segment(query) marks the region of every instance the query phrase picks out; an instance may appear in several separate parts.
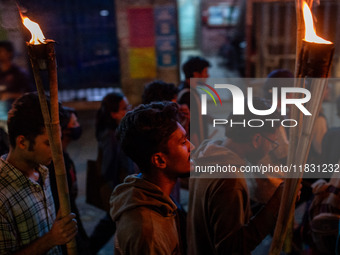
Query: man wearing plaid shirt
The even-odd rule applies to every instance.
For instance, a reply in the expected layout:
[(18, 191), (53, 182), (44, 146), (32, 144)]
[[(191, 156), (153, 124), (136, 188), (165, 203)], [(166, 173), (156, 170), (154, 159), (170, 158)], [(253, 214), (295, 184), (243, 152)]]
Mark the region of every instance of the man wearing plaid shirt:
[(55, 254), (61, 254), (61, 250), (59, 246), (68, 242), (77, 234), (77, 227), (75, 217), (72, 213), (62, 218), (56, 214), (49, 184), (48, 169), (43, 165), (48, 165), (52, 159), (47, 133), (45, 129), (38, 96), (31, 93), (23, 96), (14, 103), (8, 114), (8, 128), (10, 144), (10, 150), (8, 155), (3, 155), (0, 160), (0, 254), (46, 254), (50, 255)]

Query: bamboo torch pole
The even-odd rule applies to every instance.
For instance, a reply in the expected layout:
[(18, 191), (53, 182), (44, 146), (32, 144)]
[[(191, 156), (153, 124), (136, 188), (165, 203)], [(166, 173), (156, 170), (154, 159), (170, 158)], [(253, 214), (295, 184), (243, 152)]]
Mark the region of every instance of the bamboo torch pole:
[[(288, 163), (298, 166), (304, 166), (307, 159), (311, 143), (311, 137), (315, 121), (319, 113), (322, 104), (324, 91), (327, 85), (327, 80), (334, 52), (334, 47), (333, 43), (316, 43), (303, 40), (301, 44), (301, 49), (298, 56), (297, 73), (298, 82), (296, 86), (303, 86), (306, 84), (311, 94), (311, 98), (306, 107), (313, 115), (301, 117), (296, 114), (290, 117), (299, 119), (299, 128), (291, 139), (293, 141), (288, 150), (294, 150), (294, 154), (289, 154)], [(281, 250), (288, 226), (289, 221), (293, 219), (294, 207), (297, 195), (302, 178), (303, 172), (291, 173), (290, 179), (285, 180), (285, 185), (281, 202), (279, 214), (270, 251), (270, 254), (279, 254)], [(319, 77), (324, 79), (317, 79), (314, 77)], [(313, 79), (306, 79), (308, 78), (315, 78)]]
[[(69, 193), (64, 160), (62, 151), (61, 138), (61, 131), (59, 121), (58, 85), (57, 80), (56, 60), (54, 46), (54, 41), (50, 40), (45, 40), (44, 43), (36, 45), (27, 42), (28, 51), (32, 67), (40, 102), (45, 125), (49, 139), (55, 171), (58, 193), (60, 204), (60, 209), (62, 217), (66, 216), (71, 212), (70, 207)], [(48, 68), (50, 91), (50, 104), (51, 112), (49, 110), (43, 85), (40, 75), (40, 70)], [(77, 249), (75, 240), (74, 238), (71, 242), (67, 243), (67, 251), (69, 255), (77, 255)]]
[[(54, 42), (48, 39), (46, 44), (34, 45), (28, 43), (28, 50), (34, 75), (45, 124), (45, 127), (47, 131), (52, 152), (53, 163), (55, 170), (58, 193), (60, 203), (60, 207), (62, 218), (71, 212), (70, 207), (68, 184), (67, 180), (64, 160), (62, 151), (61, 138), (61, 131), (59, 121), (59, 113), (58, 92), (57, 75), (56, 62), (54, 46)], [(50, 87), (50, 104), (51, 112), (49, 110), (43, 85), (39, 72), (41, 68), (45, 68), (47, 63)], [(76, 255), (77, 251), (75, 239), (67, 244), (67, 251), (69, 255)]]
[[(296, 51), (295, 75), (295, 77), (300, 77), (295, 80), (294, 87), (304, 87), (303, 82), (301, 79), (301, 72), (299, 75), (299, 68), (301, 67), (301, 63), (302, 45), (305, 32), (305, 28), (302, 9), (303, 4), (303, 0), (295, 0), (296, 12), (297, 28)], [(288, 154), (287, 163), (291, 163), (293, 158), (296, 154), (297, 144), (301, 130), (301, 124), (296, 127), (290, 129), (289, 146)], [(297, 120), (299, 124), (302, 119), (301, 112), (295, 107), (291, 109), (291, 118)], [(307, 4), (311, 7), (314, 0), (309, 0)], [(295, 97), (299, 96), (295, 94)]]
[[(279, 254), (284, 241), (284, 250), (290, 253), (292, 239), (293, 217), (293, 211), (294, 213), (293, 207), (289, 210), (285, 211), (285, 215), (279, 214), (279, 219), (275, 231), (276, 235), (273, 239), (271, 250), (271, 254)], [(296, 42), (296, 54), (295, 73), (295, 77), (298, 77), (298, 69), (301, 64), (301, 52), (303, 37), (304, 39), (305, 28), (302, 9), (303, 0), (295, 0), (296, 20), (297, 25)], [(297, 126), (290, 129), (289, 142), (289, 146), (287, 158), (287, 165), (293, 164), (295, 155), (297, 151), (298, 142), (301, 132), (301, 127), (302, 115), (300, 111), (295, 107), (291, 108), (290, 117), (292, 119), (297, 120), (298, 124)], [(300, 184), (300, 182), (296, 182), (297, 178), (299, 180), (301, 176), (295, 176), (298, 174), (294, 173), (286, 179), (282, 198), (286, 198), (288, 200), (284, 201), (289, 205), (294, 203), (293, 198), (289, 196), (290, 191), (296, 189)], [(294, 87), (304, 87), (303, 82), (300, 78), (296, 78), (294, 83)], [(313, 0), (309, 0), (309, 6), (313, 5), (312, 4)], [(296, 98), (300, 95), (294, 94), (294, 98)], [(289, 226), (287, 227), (280, 224), (285, 224)], [(287, 239), (284, 238), (287, 234)], [(284, 205), (281, 204), (282, 209)], [(296, 197), (296, 194), (292, 197)]]
[(302, 41), (304, 37), (304, 22), (302, 12), (302, 4), (303, 0), (295, 0), (296, 19), (297, 24), (296, 43), (296, 52), (295, 71), (295, 76), (297, 76), (298, 70), (297, 72), (298, 63), (299, 59), (300, 59), (298, 55), (300, 54), (302, 45)]
[[(304, 36), (304, 22), (302, 12), (302, 0), (295, 0), (297, 28), (296, 38), (296, 53), (295, 74), (296, 78), (298, 73), (297, 69), (299, 60), (300, 59), (299, 55), (301, 51), (302, 44), (302, 40)], [(287, 158), (287, 164), (290, 165), (293, 161), (294, 156), (296, 155), (297, 149), (297, 145), (299, 137), (301, 130), (301, 125), (298, 124), (297, 126), (290, 129), (289, 146)], [(293, 211), (289, 211), (291, 212), (287, 213), (288, 218), (283, 220), (288, 226), (284, 234), (286, 237), (283, 242), (283, 250), (288, 253), (292, 252), (291, 251), (291, 247), (293, 234)], [(283, 197), (287, 198), (287, 192), (295, 187), (295, 185), (299, 185), (299, 183), (292, 183), (293, 180), (288, 180), (290, 179), (294, 179), (294, 176), (290, 176), (286, 181), (283, 193)], [(301, 113), (296, 107), (292, 108), (291, 107), (290, 118), (294, 119), (301, 123), (302, 117)], [(294, 87), (301, 87), (301, 79), (296, 79), (294, 83)], [(298, 96), (296, 93), (293, 98), (297, 98)], [(288, 202), (291, 203), (292, 201)]]

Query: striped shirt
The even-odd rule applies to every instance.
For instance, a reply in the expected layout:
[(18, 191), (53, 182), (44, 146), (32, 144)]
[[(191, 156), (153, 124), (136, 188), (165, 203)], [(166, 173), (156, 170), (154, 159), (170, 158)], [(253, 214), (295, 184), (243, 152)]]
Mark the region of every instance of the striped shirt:
[[(40, 184), (26, 177), (17, 169), (13, 165), (6, 161), (7, 155), (3, 155), (0, 160), (0, 254), (10, 254), (26, 246), (49, 232), (55, 219), (55, 209), (51, 192), (48, 173), (47, 167), (40, 166), (38, 170), (42, 181)], [(60, 247), (56, 246), (47, 253), (48, 255), (61, 254)]]

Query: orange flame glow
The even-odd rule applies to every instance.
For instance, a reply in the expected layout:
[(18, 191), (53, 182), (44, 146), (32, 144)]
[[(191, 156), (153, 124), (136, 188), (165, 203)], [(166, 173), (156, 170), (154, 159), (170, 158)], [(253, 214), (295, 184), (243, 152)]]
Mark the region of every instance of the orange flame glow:
[(34, 45), (43, 44), (45, 43), (45, 38), (42, 31), (40, 27), (37, 23), (32, 21), (27, 17), (24, 16), (20, 13), (21, 18), (24, 25), (30, 32), (32, 36), (32, 37), (29, 43)]
[(303, 14), (305, 25), (305, 41), (310, 42), (318, 43), (323, 44), (332, 44), (332, 42), (326, 40), (316, 35), (316, 34), (313, 21), (312, 14), (307, 3), (305, 1), (303, 4)]

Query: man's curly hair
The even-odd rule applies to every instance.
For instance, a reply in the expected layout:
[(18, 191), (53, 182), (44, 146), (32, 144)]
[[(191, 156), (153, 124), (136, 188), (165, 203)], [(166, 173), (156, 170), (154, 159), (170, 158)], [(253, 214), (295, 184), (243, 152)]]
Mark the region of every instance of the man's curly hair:
[(148, 172), (151, 166), (151, 157), (154, 153), (161, 152), (167, 153), (167, 143), (172, 133), (177, 129), (178, 113), (178, 107), (176, 103), (166, 102), (158, 102), (145, 105), (143, 104), (139, 106), (132, 111), (128, 112), (122, 120), (117, 130), (117, 135), (120, 141), (123, 150), (139, 167), (142, 172)]

